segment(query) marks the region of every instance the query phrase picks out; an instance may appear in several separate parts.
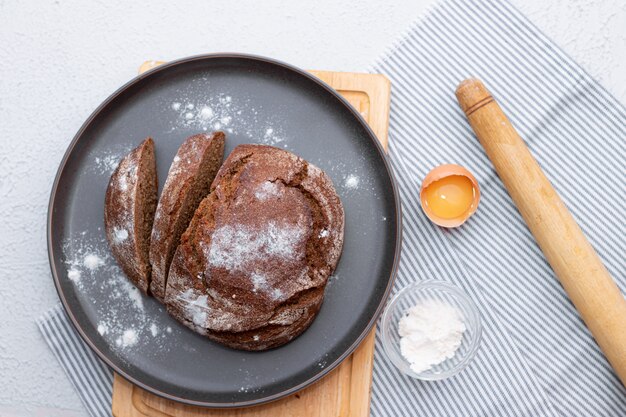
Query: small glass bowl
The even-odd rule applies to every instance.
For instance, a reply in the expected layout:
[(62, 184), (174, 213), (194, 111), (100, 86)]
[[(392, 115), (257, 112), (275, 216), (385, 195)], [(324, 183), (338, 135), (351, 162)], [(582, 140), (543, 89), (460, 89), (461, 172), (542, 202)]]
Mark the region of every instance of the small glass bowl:
[[(467, 366), (475, 355), (479, 347), (482, 334), (482, 328), (481, 319), (475, 304), (461, 289), (447, 282), (432, 280), (424, 280), (407, 286), (401, 290), (391, 299), (382, 316), (382, 338), (384, 350), (388, 357), (400, 371), (411, 377), (423, 380), (441, 380), (455, 375)], [(400, 349), (400, 336), (398, 330), (399, 321), (409, 309), (418, 303), (429, 300), (435, 300), (449, 304), (458, 309), (462, 316), (466, 327), (461, 344), (453, 357), (420, 373), (416, 373), (410, 368), (410, 364), (402, 355)]]

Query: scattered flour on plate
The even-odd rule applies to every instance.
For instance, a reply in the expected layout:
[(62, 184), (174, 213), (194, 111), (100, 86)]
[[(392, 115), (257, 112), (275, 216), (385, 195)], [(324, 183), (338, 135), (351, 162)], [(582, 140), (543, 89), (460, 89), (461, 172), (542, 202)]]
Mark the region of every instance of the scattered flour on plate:
[(102, 157), (95, 157), (94, 160), (96, 166), (104, 173), (112, 173), (115, 169), (123, 156), (119, 155), (107, 155)]
[[(233, 106), (232, 97), (222, 94), (207, 94), (206, 99), (202, 102), (192, 102), (186, 97), (192, 95), (189, 91), (188, 93), (182, 93), (181, 98), (170, 104), (170, 108), (175, 112), (176, 118), (173, 123), (172, 129), (184, 127), (190, 127), (204, 131), (223, 128), (227, 129), (233, 120), (234, 110), (238, 110), (237, 106)], [(193, 94), (196, 98), (198, 94)]]
[(140, 290), (129, 281), (125, 276), (121, 275), (117, 275), (118, 285), (121, 289), (125, 297), (131, 300), (134, 306), (139, 312), (143, 314), (145, 312), (144, 308), (143, 299), (144, 297)]
[[(96, 330), (112, 347), (121, 351), (148, 343), (158, 342), (163, 351), (170, 350), (171, 343), (165, 332), (159, 332), (154, 320), (159, 311), (152, 309), (148, 315), (144, 299), (145, 295), (127, 279), (111, 255), (102, 228), (96, 230), (80, 232), (64, 242), (63, 249), (64, 262), (67, 268), (66, 277), (76, 288), (78, 297), (84, 302), (89, 303), (91, 309), (95, 311), (97, 324)], [(120, 230), (115, 233), (116, 238), (124, 237), (124, 230)]]
[(97, 174), (109, 177), (117, 167), (119, 162), (138, 144), (129, 139), (128, 143), (123, 145), (119, 144), (115, 145), (110, 145), (104, 150), (98, 150), (89, 155), (93, 158), (93, 164), (91, 164), (90, 169)]
[(200, 111), (200, 118), (204, 120), (212, 119), (213, 118), (215, 113), (214, 112), (212, 108), (208, 106), (204, 106)]
[(123, 332), (121, 336), (116, 339), (115, 344), (119, 347), (125, 348), (133, 346), (137, 344), (138, 340), (138, 335), (136, 329), (128, 329)]
[(276, 133), (275, 129), (272, 127), (268, 127), (265, 131), (262, 139), (262, 143), (273, 146), (275, 146), (283, 142), (285, 139), (284, 137)]
[(369, 169), (361, 156), (349, 157), (349, 163), (345, 162), (345, 158), (333, 158), (330, 154), (324, 157), (320, 156), (317, 159), (309, 161), (324, 171), (331, 179), (336, 189), (341, 197), (345, 196), (341, 193), (365, 193), (370, 192), (371, 199), (381, 199), (377, 192), (378, 188), (376, 183), (371, 175), (369, 175), (370, 167)]
[(92, 271), (95, 270), (104, 265), (104, 261), (101, 257), (96, 254), (92, 253), (88, 253), (84, 258), (83, 261), (83, 265), (87, 268)]
[(345, 177), (344, 182), (345, 187), (349, 189), (356, 189), (359, 187), (360, 179), (359, 177), (353, 174), (350, 174)]
[(70, 280), (71, 280), (76, 284), (80, 282), (81, 276), (81, 271), (77, 269), (73, 268), (69, 269), (67, 275)]
[(226, 93), (214, 92), (214, 89), (206, 79), (197, 79), (186, 88), (179, 91), (178, 96), (174, 101), (166, 104), (175, 116), (170, 123), (171, 131), (182, 129), (191, 129), (208, 132), (218, 130), (222, 130), (228, 133), (246, 136), (247, 141), (253, 143), (261, 143), (273, 146), (288, 147), (288, 142), (281, 126), (280, 117), (276, 115), (268, 116), (263, 115), (260, 107), (256, 107), (250, 103), (250, 99), (246, 97), (233, 97)]

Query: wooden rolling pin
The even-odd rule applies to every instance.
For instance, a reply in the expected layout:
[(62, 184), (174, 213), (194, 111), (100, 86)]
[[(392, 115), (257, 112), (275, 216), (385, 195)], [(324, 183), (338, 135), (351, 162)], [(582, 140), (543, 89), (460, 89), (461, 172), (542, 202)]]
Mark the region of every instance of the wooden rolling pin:
[(547, 259), (579, 313), (622, 382), (626, 387), (626, 300), (596, 253), (517, 132), (482, 82), (476, 79), (469, 79), (462, 82), (456, 90), (457, 99), (475, 133)]

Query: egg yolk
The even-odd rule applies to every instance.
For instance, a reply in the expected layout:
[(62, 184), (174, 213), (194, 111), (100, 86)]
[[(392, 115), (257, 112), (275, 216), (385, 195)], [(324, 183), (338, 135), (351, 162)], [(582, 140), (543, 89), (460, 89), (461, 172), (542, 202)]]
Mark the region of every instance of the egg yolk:
[(456, 218), (462, 215), (470, 209), (474, 199), (474, 189), (471, 180), (465, 176), (457, 175), (445, 177), (432, 183), (424, 190), (425, 196), (424, 200), (433, 214), (443, 219), (451, 219)]

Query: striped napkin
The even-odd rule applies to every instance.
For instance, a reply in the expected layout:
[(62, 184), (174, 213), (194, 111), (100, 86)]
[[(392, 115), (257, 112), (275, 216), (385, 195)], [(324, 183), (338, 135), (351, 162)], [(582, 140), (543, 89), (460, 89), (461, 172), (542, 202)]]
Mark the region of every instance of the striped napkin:
[[(477, 141), (456, 102), (453, 91), (461, 80), (473, 75), (482, 79), (508, 114), (587, 235), (622, 290), (626, 287), (626, 269), (622, 261), (626, 250), (622, 171), (625, 164), (626, 109), (544, 36), (522, 15), (506, 2), (474, 0), (445, 0), (415, 25), (370, 70), (385, 74), (393, 81), (390, 127), (390, 156), (399, 182), (404, 211), (403, 253), (395, 291), (413, 281), (430, 278), (449, 280), (463, 288), (479, 306), (484, 324), (483, 342), (476, 358), (465, 371), (443, 382), (420, 382), (401, 375), (386, 358), (377, 334), (371, 416), (614, 416), (626, 414), (626, 393), (572, 306)], [(42, 332), (93, 417), (110, 415), (111, 373), (76, 335), (59, 305), (38, 322)], [(430, 223), (420, 211), (418, 193), (421, 180), (432, 167), (444, 163), (458, 163), (473, 171), (481, 186), (482, 198), (478, 212), (459, 230), (443, 230)]]

